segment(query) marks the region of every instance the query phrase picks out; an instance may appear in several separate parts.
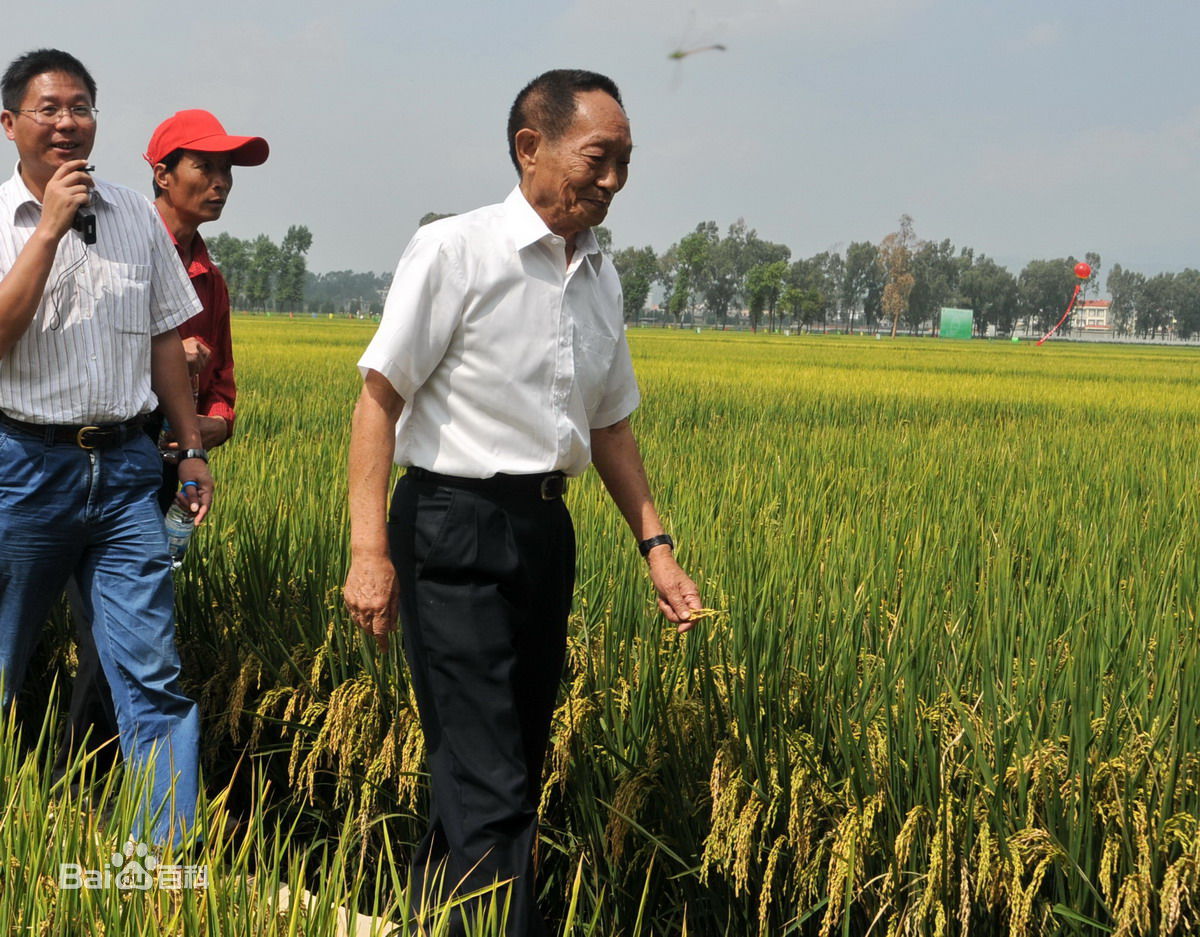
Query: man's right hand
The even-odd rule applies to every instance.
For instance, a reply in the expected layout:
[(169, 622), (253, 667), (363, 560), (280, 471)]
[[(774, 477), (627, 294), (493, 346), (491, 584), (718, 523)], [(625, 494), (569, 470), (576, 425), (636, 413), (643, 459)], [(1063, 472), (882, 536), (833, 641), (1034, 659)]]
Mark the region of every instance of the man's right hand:
[(211, 348), (198, 337), (189, 337), (182, 340), (185, 356), (187, 362), (189, 375), (193, 377), (202, 373), (211, 358)]
[(353, 557), (344, 587), (344, 601), (352, 619), (367, 634), (373, 635), (380, 649), (386, 651), (388, 646), (388, 635), (397, 629), (399, 586), (391, 560), (388, 555), (372, 555)]
[(38, 226), (57, 241), (72, 227), (77, 211), (88, 204), (94, 184), (92, 177), (83, 170), (88, 160), (69, 160), (59, 167), (46, 185), (43, 195), (41, 220)]

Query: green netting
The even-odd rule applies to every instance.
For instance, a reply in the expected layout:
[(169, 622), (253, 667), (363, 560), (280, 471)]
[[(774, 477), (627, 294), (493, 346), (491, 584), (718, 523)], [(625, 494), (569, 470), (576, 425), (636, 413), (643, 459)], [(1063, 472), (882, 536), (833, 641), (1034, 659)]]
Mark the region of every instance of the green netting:
[(940, 312), (939, 338), (971, 339), (973, 330), (973, 311), (969, 309), (963, 309), (943, 307)]

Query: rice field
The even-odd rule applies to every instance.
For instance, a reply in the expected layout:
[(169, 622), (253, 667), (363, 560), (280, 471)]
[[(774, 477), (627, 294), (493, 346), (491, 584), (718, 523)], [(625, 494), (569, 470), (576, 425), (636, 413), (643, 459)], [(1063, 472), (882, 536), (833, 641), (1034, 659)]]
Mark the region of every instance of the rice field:
[[(713, 615), (681, 638), (659, 618), (632, 538), (591, 473), (568, 494), (581, 545), (568, 661), (548, 764), (539, 856), (543, 905), (564, 935), (618, 935), (1185, 934), (1200, 924), (1200, 668), (1197, 639), (1200, 359), (1192, 349), (796, 337), (634, 330), (629, 335), (645, 400), (634, 420), (660, 508)], [(398, 651), (379, 656), (346, 620), (338, 595), (346, 564), (345, 450), (358, 377), (353, 365), (374, 328), (368, 322), (236, 318), (239, 394), (238, 435), (212, 458), (219, 503), (189, 549), (178, 596), (184, 662), (205, 712), (206, 772), (214, 813), (246, 830), (256, 857), (210, 843), (215, 882), (193, 911), (122, 910), (137, 927), (111, 923), (103, 933), (217, 933), (227, 919), (262, 932), (335, 933), (331, 914), (298, 925), (244, 878), (319, 887), (324, 901), (403, 921), (403, 862), (420, 833), (425, 794), (420, 733)], [(0, 839), (29, 869), (64, 850), (43, 840), (102, 843), (102, 831), (53, 832), (36, 809), (67, 795), (44, 779), (45, 745), (23, 757), (11, 740), (1, 744)], [(0, 875), (0, 912), (7, 926), (54, 934), (73, 906), (11, 863)], [(31, 683), (70, 672), (69, 650), (59, 621)]]

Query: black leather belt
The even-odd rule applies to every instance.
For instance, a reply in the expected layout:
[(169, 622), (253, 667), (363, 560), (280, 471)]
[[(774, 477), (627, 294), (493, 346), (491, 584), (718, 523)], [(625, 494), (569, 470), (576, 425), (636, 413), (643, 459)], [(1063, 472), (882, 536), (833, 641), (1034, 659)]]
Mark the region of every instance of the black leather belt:
[(121, 445), (138, 435), (146, 418), (142, 415), (120, 423), (74, 425), (29, 423), (15, 419), (0, 411), (0, 424), (16, 432), (40, 439), (47, 444), (59, 445), (68, 444), (84, 449), (104, 449)]
[(472, 478), (444, 475), (416, 467), (409, 467), (406, 474), (416, 480), (441, 485), (485, 492), (499, 496), (537, 496), (546, 501), (561, 499), (568, 489), (568, 480), (561, 472), (527, 475), (496, 474), (488, 478)]

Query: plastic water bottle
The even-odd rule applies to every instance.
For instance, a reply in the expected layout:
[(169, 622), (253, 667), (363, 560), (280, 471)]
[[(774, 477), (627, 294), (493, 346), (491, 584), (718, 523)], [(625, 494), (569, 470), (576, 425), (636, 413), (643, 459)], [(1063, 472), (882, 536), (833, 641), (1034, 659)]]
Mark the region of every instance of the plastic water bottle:
[(194, 519), (190, 512), (176, 503), (172, 503), (164, 518), (164, 526), (167, 539), (168, 552), (174, 569), (179, 569), (190, 538), (194, 531)]

